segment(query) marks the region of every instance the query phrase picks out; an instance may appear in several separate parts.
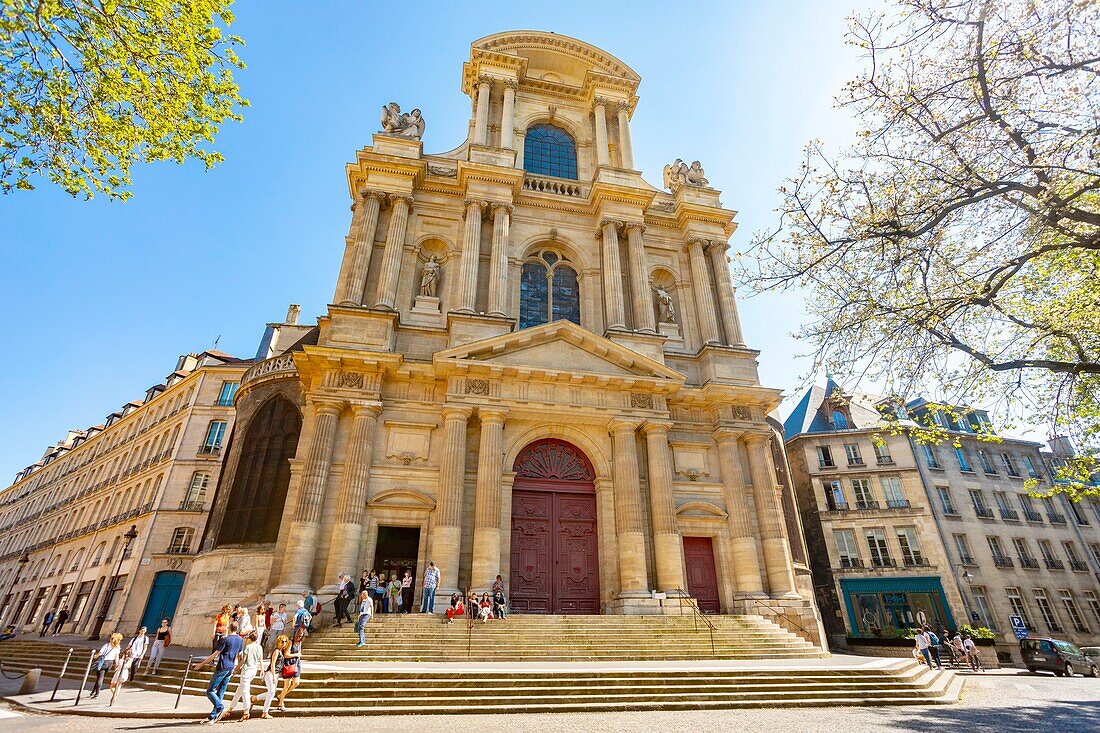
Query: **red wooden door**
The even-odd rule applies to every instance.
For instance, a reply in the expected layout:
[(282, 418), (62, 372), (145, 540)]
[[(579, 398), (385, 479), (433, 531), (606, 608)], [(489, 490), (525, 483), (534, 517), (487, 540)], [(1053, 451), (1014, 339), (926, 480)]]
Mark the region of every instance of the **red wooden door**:
[(683, 541), (687, 574), (688, 592), (697, 600), (701, 610), (706, 613), (720, 613), (720, 604), (712, 541), (711, 537), (692, 537), (684, 536)]
[(541, 440), (525, 448), (514, 464), (517, 475), (512, 494), (512, 529), (511, 540), (510, 605), (516, 612), (590, 614), (599, 612), (599, 572), (595, 498), (592, 468), (586, 457), (575, 446), (556, 440)]

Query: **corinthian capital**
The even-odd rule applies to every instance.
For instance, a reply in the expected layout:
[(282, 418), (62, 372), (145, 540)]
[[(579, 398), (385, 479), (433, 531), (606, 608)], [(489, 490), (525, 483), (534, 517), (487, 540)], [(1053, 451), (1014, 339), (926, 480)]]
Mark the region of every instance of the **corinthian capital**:
[(399, 203), (404, 203), (406, 207), (411, 210), (413, 203), (413, 198), (407, 195), (401, 194), (390, 194), (388, 197), (391, 206), (395, 206)]
[(700, 248), (700, 250), (706, 247), (709, 241), (705, 239), (696, 237), (693, 237), (686, 240), (684, 246), (685, 251), (689, 251), (696, 247)]
[(483, 216), (489, 207), (489, 203), (487, 200), (477, 199), (466, 199), (464, 202), (466, 216), (469, 216), (471, 212), (476, 210), (477, 215)]
[(514, 211), (514, 204), (503, 202), (493, 202), (491, 205), (491, 210), (494, 216), (501, 212), (507, 213), (510, 216)]
[(632, 230), (637, 230), (641, 233), (645, 234), (644, 233), (647, 229), (647, 225), (642, 222), (633, 221), (625, 223), (625, 228), (628, 233)]
[(495, 78), (487, 74), (482, 74), (477, 77), (477, 82), (479, 86), (485, 84), (491, 86)]

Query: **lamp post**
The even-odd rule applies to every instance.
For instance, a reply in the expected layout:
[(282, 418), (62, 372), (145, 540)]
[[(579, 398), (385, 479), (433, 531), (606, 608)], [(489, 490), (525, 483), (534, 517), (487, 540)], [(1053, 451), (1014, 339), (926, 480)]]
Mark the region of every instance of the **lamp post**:
[(131, 543), (138, 535), (135, 524), (129, 529), (123, 536), (126, 541), (120, 554), (114, 573), (109, 579), (108, 585), (104, 592), (104, 600), (94, 625), (89, 635), (88, 640), (99, 640), (102, 627), (106, 620), (115, 583), (120, 572), (122, 563), (126, 557)]
[[(13, 576), (7, 595), (8, 599), (8, 607), (14, 600), (13, 594), (15, 586), (25, 567), (30, 561), (29, 553), (25, 549), (17, 561), (18, 566)], [(9, 607), (4, 608), (5, 613), (11, 611)]]
[[(971, 584), (974, 576), (966, 569), (962, 563), (954, 565), (956, 578), (962, 578), (967, 586)], [(970, 607), (970, 604), (962, 584), (958, 584), (964, 607), (964, 611), (968, 614), (967, 623), (973, 623), (973, 612)]]

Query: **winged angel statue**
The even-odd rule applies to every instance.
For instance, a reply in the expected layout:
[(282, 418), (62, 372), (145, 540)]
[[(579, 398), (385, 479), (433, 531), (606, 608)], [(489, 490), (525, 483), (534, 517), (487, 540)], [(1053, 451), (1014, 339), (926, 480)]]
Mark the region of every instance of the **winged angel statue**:
[(391, 102), (382, 108), (381, 122), (382, 132), (396, 136), (419, 140), (421, 139), (425, 128), (425, 122), (419, 109), (414, 109), (409, 113), (402, 113), (399, 105), (395, 102)]
[(664, 187), (673, 190), (684, 185), (699, 187), (705, 187), (710, 183), (705, 177), (700, 161), (694, 161), (690, 166), (678, 158), (674, 163), (665, 166), (663, 170), (663, 179)]

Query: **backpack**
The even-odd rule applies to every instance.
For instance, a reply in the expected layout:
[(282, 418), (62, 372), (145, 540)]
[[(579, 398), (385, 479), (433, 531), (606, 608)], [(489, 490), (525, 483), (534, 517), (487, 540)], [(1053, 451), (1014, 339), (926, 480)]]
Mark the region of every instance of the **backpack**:
[(933, 632), (929, 631), (928, 634), (930, 641), (931, 645), (935, 646), (939, 646), (941, 642), (937, 635)]

